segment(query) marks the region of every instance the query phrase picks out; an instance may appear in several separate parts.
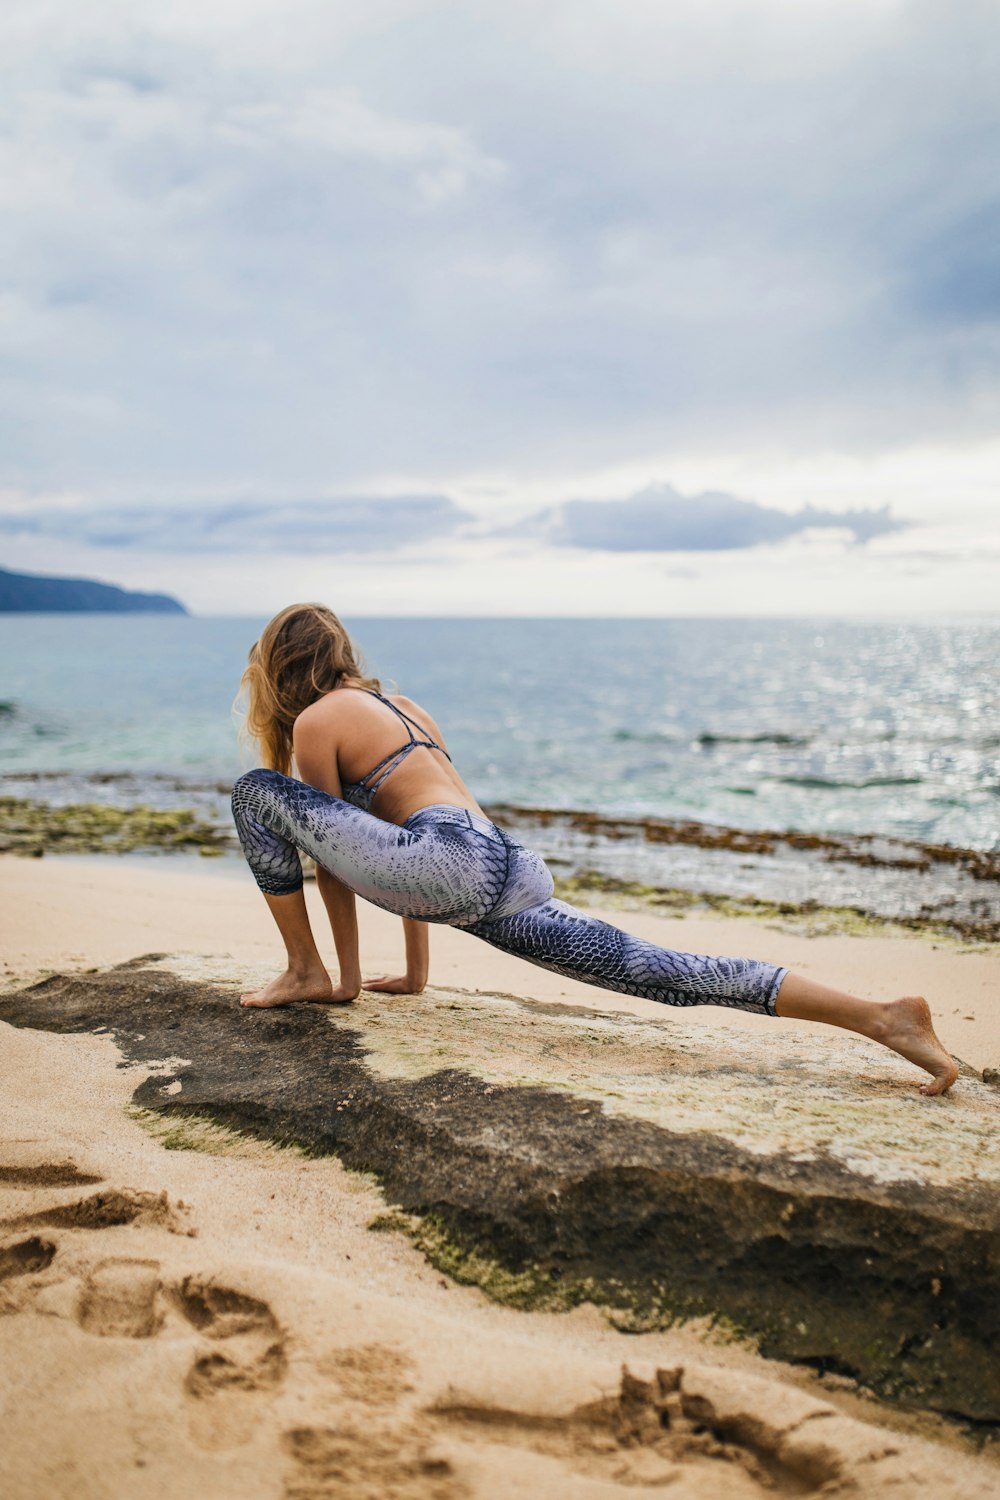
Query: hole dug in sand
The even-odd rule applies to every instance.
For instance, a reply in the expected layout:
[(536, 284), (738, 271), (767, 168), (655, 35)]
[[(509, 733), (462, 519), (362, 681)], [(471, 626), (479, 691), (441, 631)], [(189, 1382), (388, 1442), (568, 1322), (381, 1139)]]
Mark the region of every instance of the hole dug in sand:
[(580, 1406), (560, 1417), (503, 1409), (481, 1402), (456, 1400), (434, 1406), (430, 1414), (454, 1433), (474, 1426), (478, 1438), (548, 1456), (580, 1475), (624, 1486), (664, 1487), (694, 1472), (715, 1473), (725, 1489), (711, 1490), (732, 1500), (767, 1492), (793, 1496), (847, 1489), (875, 1495), (902, 1478), (895, 1461), (899, 1450), (884, 1432), (840, 1415), (834, 1408), (792, 1388), (707, 1367), (689, 1371), (679, 1367), (657, 1370), (645, 1379), (623, 1368), (619, 1390), (614, 1396)]

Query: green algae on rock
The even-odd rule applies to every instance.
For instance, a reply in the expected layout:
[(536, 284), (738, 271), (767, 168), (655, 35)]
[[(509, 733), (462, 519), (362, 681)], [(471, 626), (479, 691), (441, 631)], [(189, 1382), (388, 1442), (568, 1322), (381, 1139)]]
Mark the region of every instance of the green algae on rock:
[(871, 935), (913, 931), (958, 942), (964, 940), (953, 928), (925, 916), (886, 918), (856, 906), (826, 906), (814, 901), (793, 902), (653, 885), (618, 878), (593, 870), (581, 870), (572, 875), (555, 876), (555, 895), (577, 905), (599, 904), (622, 910), (641, 910), (672, 918), (693, 913), (735, 918), (740, 917), (804, 931), (809, 936), (837, 934)]
[(126, 852), (142, 849), (195, 849), (214, 854), (231, 846), (232, 840), (224, 831), (186, 809), (154, 809), (146, 806), (118, 807), (93, 803), (58, 806), (28, 799), (0, 797), (0, 851), (31, 855), (53, 852), (75, 853)]

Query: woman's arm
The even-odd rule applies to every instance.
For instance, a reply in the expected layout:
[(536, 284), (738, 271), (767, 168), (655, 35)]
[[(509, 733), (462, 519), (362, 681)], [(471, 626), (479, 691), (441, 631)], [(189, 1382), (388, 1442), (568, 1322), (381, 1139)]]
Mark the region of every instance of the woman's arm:
[[(398, 994), (420, 994), (426, 986), (429, 975), (429, 924), (404, 917), (403, 922), (406, 973), (401, 976), (382, 976), (365, 982), (365, 988), (375, 991)], [(448, 751), (442, 732), (431, 716), (421, 705), (402, 695), (395, 695), (392, 700), (422, 725), (443, 750)]]
[(369, 990), (397, 994), (417, 994), (422, 992), (426, 985), (429, 971), (429, 943), (428, 924), (418, 920), (403, 918), (406, 970), (404, 976), (385, 976), (365, 981), (364, 987)]
[[(355, 895), (331, 873), (317, 864), (316, 871), (317, 884), (330, 921), (339, 967), (340, 982), (334, 993), (334, 1000), (356, 999), (362, 985)], [(326, 717), (310, 712), (297, 720), (293, 729), (293, 752), (299, 777), (310, 785), (338, 797), (342, 796), (335, 742)]]
[[(355, 999), (362, 987), (377, 991), (400, 994), (420, 993), (428, 983), (429, 945), (427, 923), (403, 918), (406, 972), (401, 976), (382, 976), (363, 983), (361, 970), (355, 895), (328, 871), (316, 866), (317, 884), (329, 917), (338, 959), (340, 982), (333, 995), (336, 1000)], [(331, 706), (317, 704), (300, 716), (293, 729), (293, 749), (298, 776), (305, 782), (335, 796), (343, 796), (336, 751), (337, 742), (330, 719)]]

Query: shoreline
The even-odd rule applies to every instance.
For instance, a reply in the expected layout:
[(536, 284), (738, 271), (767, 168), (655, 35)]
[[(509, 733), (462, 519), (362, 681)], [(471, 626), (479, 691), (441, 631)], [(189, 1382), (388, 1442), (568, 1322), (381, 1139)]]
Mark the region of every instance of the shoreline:
[[(485, 811), (544, 857), (569, 900), (595, 892), (603, 899), (645, 899), (655, 908), (675, 909), (699, 904), (753, 915), (806, 919), (824, 929), (856, 930), (869, 924), (885, 924), (974, 943), (1000, 943), (1000, 852), (910, 841), (869, 834), (836, 834), (723, 826), (694, 820), (620, 816), (586, 810), (490, 804)], [(187, 783), (175, 777), (136, 777), (128, 773), (87, 773), (74, 777), (50, 774), (73, 791), (117, 788), (117, 799), (84, 802), (0, 796), (0, 851), (38, 857), (50, 853), (111, 853), (144, 850), (195, 850), (209, 858), (238, 848), (228, 815), (228, 785), (218, 782)], [(148, 793), (152, 783), (164, 791), (152, 804), (135, 799)], [(17, 774), (0, 778), (0, 787), (28, 779)], [(48, 779), (49, 773), (31, 773), (38, 780)], [(177, 802), (183, 793), (192, 805)]]
[[(837, 936), (906, 938), (952, 948), (955, 952), (987, 954), (1000, 949), (1000, 937), (969, 937), (928, 917), (883, 917), (859, 907), (825, 906), (815, 901), (779, 902), (751, 896), (739, 897), (703, 890), (651, 886), (584, 869), (575, 875), (554, 874), (556, 897), (599, 915), (646, 914), (674, 921), (689, 917), (728, 919), (766, 926), (806, 938)], [(99, 868), (110, 863), (146, 869), (239, 879), (246, 866), (239, 850), (228, 847), (185, 845), (163, 847), (142, 844), (110, 849), (0, 850), (0, 861), (45, 858), (49, 864)], [(308, 886), (315, 878), (312, 863), (303, 856), (303, 876)]]

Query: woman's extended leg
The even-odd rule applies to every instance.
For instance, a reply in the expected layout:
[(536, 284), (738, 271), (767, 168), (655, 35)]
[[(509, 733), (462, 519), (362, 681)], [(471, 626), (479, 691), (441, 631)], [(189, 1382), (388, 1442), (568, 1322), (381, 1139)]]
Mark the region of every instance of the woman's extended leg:
[(929, 1096), (943, 1093), (954, 1083), (959, 1069), (935, 1034), (930, 1010), (925, 999), (919, 996), (903, 997), (890, 1002), (867, 1001), (819, 984), (795, 974), (788, 973), (780, 987), (774, 1012), (777, 1016), (822, 1022), (858, 1033), (881, 1043), (931, 1074), (931, 1081), (921, 1086), (921, 1092)]
[(773, 1016), (777, 993), (787, 970), (758, 960), (684, 953), (662, 948), (587, 914), (554, 897), (509, 916), (483, 920), (468, 929), (496, 947), (571, 978), (614, 991), (679, 1006), (715, 1004)]
[(764, 1014), (818, 1021), (848, 1029), (878, 1041), (932, 1074), (932, 1081), (921, 1088), (924, 1093), (937, 1094), (949, 1088), (958, 1071), (935, 1034), (925, 1000), (913, 996), (886, 1004), (862, 1000), (788, 973), (787, 969), (755, 960), (680, 953), (656, 946), (553, 898), (509, 917), (483, 921), (468, 929), (492, 945), (565, 976), (614, 991), (679, 1006), (716, 1004)]

